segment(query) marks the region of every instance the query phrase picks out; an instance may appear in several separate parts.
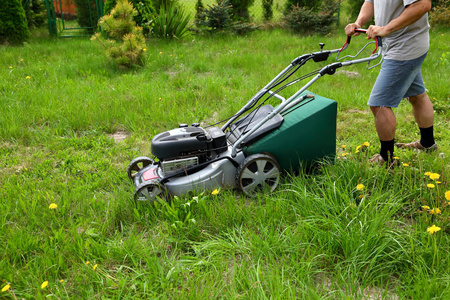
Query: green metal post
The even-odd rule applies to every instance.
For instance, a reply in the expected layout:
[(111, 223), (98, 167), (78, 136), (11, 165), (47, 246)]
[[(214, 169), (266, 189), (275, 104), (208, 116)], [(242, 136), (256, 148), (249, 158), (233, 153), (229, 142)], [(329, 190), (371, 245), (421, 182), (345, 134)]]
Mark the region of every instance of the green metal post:
[(56, 16), (53, 4), (54, 3), (50, 1), (52, 0), (45, 0), (46, 10), (47, 10), (48, 24), (49, 34), (52, 36), (56, 36), (57, 34)]

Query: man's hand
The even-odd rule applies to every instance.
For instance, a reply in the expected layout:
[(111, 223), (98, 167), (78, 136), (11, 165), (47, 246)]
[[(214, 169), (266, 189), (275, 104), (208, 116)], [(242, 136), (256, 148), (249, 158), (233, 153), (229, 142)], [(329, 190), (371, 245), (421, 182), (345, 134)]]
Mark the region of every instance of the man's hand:
[(345, 28), (345, 34), (348, 36), (357, 36), (361, 33), (355, 32), (355, 29), (360, 28), (362, 26), (357, 23), (350, 23), (352, 24), (348, 24)]
[(368, 39), (374, 39), (378, 36), (383, 38), (384, 37), (390, 33), (388, 32), (387, 32), (384, 26), (380, 26), (371, 25), (368, 29), (366, 34)]

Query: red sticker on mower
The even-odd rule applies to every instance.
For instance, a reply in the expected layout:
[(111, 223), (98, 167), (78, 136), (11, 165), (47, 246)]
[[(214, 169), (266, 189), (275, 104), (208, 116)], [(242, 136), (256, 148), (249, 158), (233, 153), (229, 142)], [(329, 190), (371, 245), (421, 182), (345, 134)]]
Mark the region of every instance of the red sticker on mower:
[(153, 179), (159, 178), (159, 177), (156, 172), (156, 168), (152, 168), (148, 170), (143, 173), (143, 177), (144, 181), (147, 181)]

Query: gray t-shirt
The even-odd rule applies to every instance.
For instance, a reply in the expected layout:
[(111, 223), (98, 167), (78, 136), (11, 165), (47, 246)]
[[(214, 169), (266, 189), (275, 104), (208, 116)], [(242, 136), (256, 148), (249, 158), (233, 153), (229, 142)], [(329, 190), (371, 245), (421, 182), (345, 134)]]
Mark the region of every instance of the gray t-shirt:
[[(383, 43), (385, 51), (385, 58), (397, 60), (409, 60), (417, 58), (425, 54), (429, 48), (429, 31), (428, 14), (424, 14), (418, 21), (383, 38)], [(385, 26), (392, 20), (401, 15), (401, 14), (407, 6), (420, 0), (365, 0), (374, 4), (375, 25), (380, 26)]]

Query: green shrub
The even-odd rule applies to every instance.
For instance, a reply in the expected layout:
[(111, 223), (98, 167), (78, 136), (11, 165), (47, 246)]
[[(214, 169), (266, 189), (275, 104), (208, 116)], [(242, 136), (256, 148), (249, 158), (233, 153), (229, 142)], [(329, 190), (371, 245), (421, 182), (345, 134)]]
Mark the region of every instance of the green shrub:
[(349, 12), (350, 18), (352, 21), (352, 22), (356, 20), (359, 14), (361, 8), (365, 1), (366, 0), (348, 0)]
[(204, 11), (204, 6), (202, 0), (197, 0), (195, 7), (195, 11), (196, 11), (194, 19), (194, 24), (195, 22), (196, 26), (201, 16), (203, 9)]
[(227, 0), (222, 0), (224, 1), (220, 1), (216, 4), (209, 5), (205, 8), (199, 8), (199, 13), (196, 22), (197, 27), (201, 31), (207, 31), (211, 32), (229, 30), (231, 27), (232, 22), (231, 17), (231, 12), (232, 8)]
[(432, 26), (436, 26), (436, 25), (449, 27), (450, 25), (450, 4), (448, 1), (444, 0), (440, 0), (432, 9), (430, 13), (430, 23)]
[(338, 4), (336, 0), (324, 0), (319, 11), (315, 12), (311, 7), (310, 9), (303, 7), (296, 6), (283, 18), (289, 28), (293, 31), (297, 33), (308, 34), (318, 33), (319, 34), (325, 34), (329, 33), (332, 29), (333, 25), (337, 20), (336, 14), (338, 10)]
[(273, 0), (262, 0), (263, 15), (264, 19), (264, 20), (268, 21), (272, 19), (273, 17)]
[[(138, 13), (133, 18), (137, 25), (143, 27), (144, 29), (148, 28), (149, 24), (148, 25), (149, 20), (147, 20), (145, 16), (150, 12), (154, 12), (155, 10), (153, 3), (151, 0), (129, 0)], [(106, 0), (104, 7), (104, 14), (106, 15), (110, 13), (112, 9), (116, 6), (117, 2), (117, 0)]]
[(287, 0), (285, 4), (284, 14), (286, 15), (295, 7), (305, 8), (312, 11), (317, 12), (321, 6), (322, 2), (322, 0)]
[(234, 21), (232, 19), (232, 7), (227, 0), (222, 0), (215, 4), (210, 5), (206, 8), (202, 8), (196, 20), (196, 24), (198, 32), (221, 33), (230, 33), (243, 34), (257, 29), (257, 26), (252, 23), (242, 22), (238, 20)]
[(232, 16), (233, 20), (237, 20), (246, 22), (250, 20), (249, 8), (253, 5), (254, 1), (255, 0), (229, 0), (229, 4), (232, 6), (232, 10), (233, 14)]
[[(28, 25), (29, 28), (42, 26), (45, 23), (46, 19), (46, 10), (44, 0), (30, 0), (26, 6), (24, 6), (25, 11)], [(22, 0), (22, 5), (24, 5), (26, 1), (27, 0)]]
[[(152, 0), (153, 6), (159, 14), (160, 7), (164, 5), (165, 7), (172, 6), (179, 7), (179, 5), (178, 0)], [(192, 0), (188, 0), (190, 1)]]
[(182, 39), (188, 32), (190, 27), (189, 24), (190, 15), (185, 13), (183, 9), (176, 6), (175, 2), (170, 2), (166, 5), (162, 5), (159, 9), (159, 13), (156, 12), (148, 16), (145, 17), (152, 21), (151, 26), (151, 34), (159, 38), (168, 39)]
[(96, 30), (98, 23), (99, 16), (98, 15), (96, 5), (96, 0), (88, 0), (90, 1), (82, 0), (74, 0), (77, 8), (77, 17), (78, 23), (80, 27), (85, 27), (90, 28), (89, 30), (91, 33)]
[(137, 26), (133, 19), (137, 12), (132, 5), (126, 0), (118, 0), (115, 8), (111, 10), (110, 14), (105, 16), (100, 19), (99, 24), (108, 35), (109, 39), (106, 39), (102, 34), (98, 33), (93, 36), (91, 40), (97, 40), (105, 49), (106, 54), (110, 60), (116, 63), (119, 68), (130, 68), (136, 66), (142, 66), (145, 62), (144, 57), (146, 46), (142, 28)]
[(20, 0), (9, 0), (7, 1), (3, 1), (3, 5), (0, 5), (0, 43), (5, 43), (18, 44), (26, 41), (30, 34), (26, 18), (25, 11), (21, 4)]

